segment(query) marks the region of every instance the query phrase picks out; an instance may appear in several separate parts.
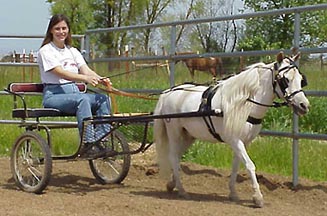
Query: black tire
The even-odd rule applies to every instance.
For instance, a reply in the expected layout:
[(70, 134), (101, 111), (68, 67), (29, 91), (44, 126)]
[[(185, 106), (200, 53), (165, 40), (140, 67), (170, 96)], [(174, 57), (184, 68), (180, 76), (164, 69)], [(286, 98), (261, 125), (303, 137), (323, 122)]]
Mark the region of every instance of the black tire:
[[(130, 166), (131, 158), (131, 154), (120, 154), (115, 156), (104, 158), (100, 158), (89, 161), (90, 168), (93, 174), (97, 181), (101, 184), (118, 184), (122, 182), (128, 174)], [(125, 152), (129, 152), (129, 146), (123, 134), (116, 130), (111, 133), (107, 137), (109, 142), (107, 144), (107, 148), (113, 148), (114, 151), (120, 152), (124, 151)]]
[(24, 191), (39, 194), (45, 189), (49, 182), (51, 177), (52, 169), (52, 161), (51, 152), (49, 147), (45, 139), (35, 132), (31, 131), (27, 131), (18, 137), (15, 142), (12, 148), (11, 155), (11, 170), (14, 179), (17, 186)]

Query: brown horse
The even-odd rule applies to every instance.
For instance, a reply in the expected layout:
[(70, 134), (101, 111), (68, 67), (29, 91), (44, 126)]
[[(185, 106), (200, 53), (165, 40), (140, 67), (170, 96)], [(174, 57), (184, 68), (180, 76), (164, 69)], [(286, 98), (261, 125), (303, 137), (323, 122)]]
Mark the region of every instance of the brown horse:
[[(219, 57), (208, 57), (206, 58), (192, 58), (184, 59), (180, 60), (183, 61), (188, 68), (191, 76), (194, 81), (194, 72), (195, 70), (202, 71), (207, 71), (211, 73), (213, 77), (213, 79), (216, 79), (217, 73), (217, 71), (221, 77), (223, 73), (223, 63), (221, 58)], [(177, 53), (177, 55), (190, 54), (195, 54), (191, 52), (185, 52), (183, 53)]]

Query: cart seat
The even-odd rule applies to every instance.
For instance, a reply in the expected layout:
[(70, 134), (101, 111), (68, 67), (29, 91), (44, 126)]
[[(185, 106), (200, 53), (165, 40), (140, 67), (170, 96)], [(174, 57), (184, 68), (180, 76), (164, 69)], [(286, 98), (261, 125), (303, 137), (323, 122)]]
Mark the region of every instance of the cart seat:
[[(10, 83), (7, 89), (4, 89), (9, 93), (10, 93), (14, 95), (14, 107), (12, 110), (12, 117), (15, 118), (20, 118), (24, 119), (29, 118), (51, 117), (70, 116), (75, 116), (75, 115), (62, 112), (57, 109), (51, 108), (29, 108), (25, 100), (25, 96), (28, 95), (42, 95), (43, 90), (44, 86), (42, 83)], [(80, 91), (81, 92), (85, 93), (87, 91), (87, 87), (85, 83), (76, 83)], [(23, 103), (23, 107), (18, 107), (17, 104), (17, 97), (19, 97)]]
[(58, 109), (50, 108), (27, 108), (26, 110), (23, 108), (17, 108), (12, 110), (12, 117), (15, 118), (24, 118), (22, 119), (29, 118), (48, 117), (68, 116), (76, 116), (59, 111)]

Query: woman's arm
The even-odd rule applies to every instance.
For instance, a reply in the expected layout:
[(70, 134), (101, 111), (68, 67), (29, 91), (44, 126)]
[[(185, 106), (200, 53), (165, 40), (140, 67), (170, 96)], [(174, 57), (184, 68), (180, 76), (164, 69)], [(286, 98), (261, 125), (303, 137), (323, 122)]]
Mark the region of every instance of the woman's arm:
[(82, 74), (90, 76), (97, 76), (100, 80), (101, 76), (99, 76), (96, 72), (89, 68), (87, 64), (82, 65), (79, 69), (80, 71), (80, 74)]
[(97, 74), (96, 72), (89, 68), (87, 64), (85, 64), (80, 67), (80, 73), (88, 76), (94, 76), (98, 78), (98, 82), (102, 83), (103, 84), (109, 83), (110, 85), (112, 84), (109, 78), (102, 77)]
[[(101, 78), (101, 77), (91, 70), (90, 71), (85, 68), (85, 67), (89, 68), (88, 67), (87, 65), (83, 65), (80, 69), (81, 69), (81, 73), (80, 74), (74, 73), (72, 73), (69, 71), (64, 70), (61, 66), (58, 66), (52, 69), (52, 72), (56, 74), (58, 76), (64, 79), (72, 81), (81, 82), (85, 82), (94, 86), (96, 86), (99, 82)], [(82, 68), (84, 68), (83, 71), (82, 73)]]

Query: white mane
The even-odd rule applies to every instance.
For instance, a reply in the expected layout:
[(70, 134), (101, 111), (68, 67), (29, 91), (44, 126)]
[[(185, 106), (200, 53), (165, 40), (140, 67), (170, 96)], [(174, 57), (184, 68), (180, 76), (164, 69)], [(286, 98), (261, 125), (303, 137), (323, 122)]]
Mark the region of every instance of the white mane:
[(267, 66), (265, 63), (261, 62), (257, 63), (247, 66), (244, 71), (251, 70), (251, 69), (260, 67)]
[(234, 137), (238, 137), (241, 133), (242, 128), (246, 122), (252, 108), (252, 104), (247, 101), (248, 98), (252, 98), (255, 94), (259, 88), (259, 74), (256, 69), (258, 66), (265, 65), (262, 63), (257, 63), (259, 64), (252, 65), (245, 70), (238, 74), (222, 82), (220, 89), (220, 96), (215, 99), (221, 100), (222, 110), (224, 114), (224, 127), (226, 134), (233, 134)]

